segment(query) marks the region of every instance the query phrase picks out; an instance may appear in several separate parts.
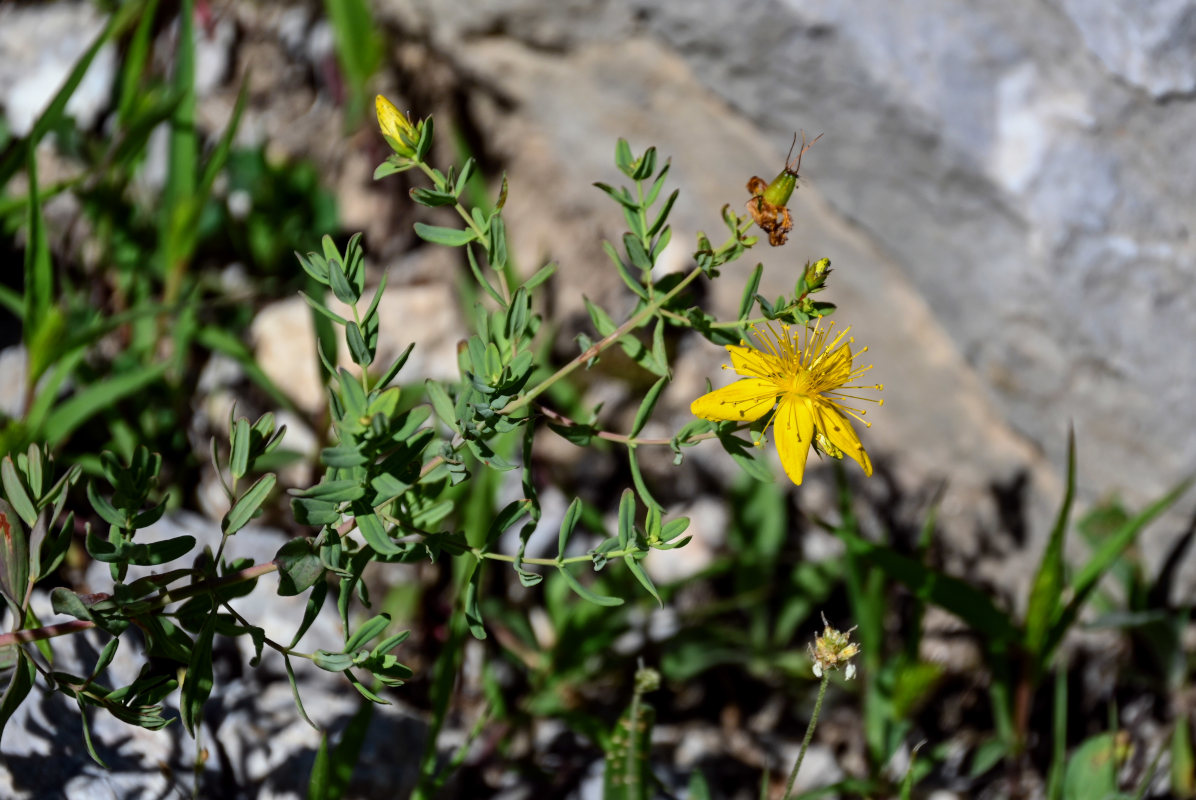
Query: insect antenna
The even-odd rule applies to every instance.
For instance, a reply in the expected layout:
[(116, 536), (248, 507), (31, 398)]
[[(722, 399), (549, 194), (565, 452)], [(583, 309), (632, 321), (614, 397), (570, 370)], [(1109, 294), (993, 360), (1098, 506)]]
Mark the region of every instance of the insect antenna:
[[(807, 144), (805, 140), (804, 130), (801, 131), (802, 146), (796, 160), (796, 164), (791, 167), (789, 155), (787, 156), (786, 163), (786, 171), (796, 176), (799, 174), (802, 155), (818, 141), (824, 135), (821, 133)], [(791, 147), (789, 153), (790, 157), (798, 135), (794, 133), (794, 143)]]

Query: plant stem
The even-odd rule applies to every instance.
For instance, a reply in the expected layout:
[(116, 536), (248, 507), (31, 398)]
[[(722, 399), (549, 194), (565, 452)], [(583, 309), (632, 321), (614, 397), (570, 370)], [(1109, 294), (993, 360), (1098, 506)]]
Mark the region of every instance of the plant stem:
[[(592, 562), (592, 555), (586, 555), (563, 558), (534, 558), (530, 557), (519, 559), (519, 563), (544, 566), (561, 567), (575, 563)], [(469, 549), (475, 557), (510, 563), (516, 563), (516, 556), (486, 551), (482, 551), (479, 547)], [(634, 548), (615, 550), (605, 554), (608, 560), (614, 560), (640, 551)]]
[(525, 407), (552, 385), (609, 347), (625, 334), (638, 327), (659, 311), (661, 307), (688, 286), (702, 271), (696, 267), (666, 294), (650, 302), (638, 313), (632, 316), (609, 335), (595, 343), (525, 394), (507, 404), (498, 413), (505, 415), (510, 415)]
[(809, 723), (795, 764), (789, 776), (785, 791), (782, 797), (787, 800), (794, 786), (799, 770), (812, 738), (830, 678), (830, 671), (826, 669), (822, 677), (814, 709)]
[[(171, 603), (223, 587), (255, 579), (278, 569), (278, 564), (274, 562), (254, 565), (215, 581), (197, 583), (181, 587), (175, 590), (167, 590), (151, 601), (149, 610), (160, 609)], [(23, 629), (0, 635), (0, 648), (11, 645), (32, 642), (80, 632), (96, 627), (96, 623), (88, 620), (72, 620), (66, 622), (30, 629)]]
[[(648, 446), (667, 446), (672, 444), (673, 438), (657, 438), (651, 439), (641, 438), (605, 431), (594, 430), (592, 436), (632, 447), (643, 445)], [(550, 408), (537, 404), (537, 410), (550, 420), (568, 426), (574, 426), (579, 425), (576, 421)], [(717, 433), (712, 431), (693, 436), (685, 440), (686, 444), (716, 437)]]

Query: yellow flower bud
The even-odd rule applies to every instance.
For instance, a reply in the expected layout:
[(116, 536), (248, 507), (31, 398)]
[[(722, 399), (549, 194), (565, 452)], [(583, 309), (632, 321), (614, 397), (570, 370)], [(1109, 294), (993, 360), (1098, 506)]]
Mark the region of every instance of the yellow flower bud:
[(418, 142), (418, 132), (407, 117), (400, 113), (393, 103), (381, 95), (376, 95), (376, 111), (381, 132), (395, 152), (400, 155), (408, 157), (414, 156), (416, 146)]

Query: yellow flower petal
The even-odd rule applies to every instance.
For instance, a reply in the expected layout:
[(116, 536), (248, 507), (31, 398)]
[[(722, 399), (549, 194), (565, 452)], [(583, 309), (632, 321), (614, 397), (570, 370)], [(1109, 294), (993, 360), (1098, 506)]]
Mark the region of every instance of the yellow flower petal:
[(801, 485), (814, 430), (814, 418), (810, 401), (804, 398), (785, 396), (781, 400), (772, 424), (774, 437), (782, 465), (788, 477), (797, 485)]
[(777, 392), (776, 387), (772, 382), (757, 378), (745, 378), (725, 387), (713, 391), (694, 400), (691, 404), (691, 412), (698, 417), (715, 421), (753, 421), (760, 418), (772, 408), (776, 401)]
[(867, 476), (871, 476), (873, 471), (871, 461), (850, 421), (833, 407), (825, 403), (819, 403), (814, 406), (815, 415), (814, 419), (818, 430), (836, 447), (859, 464)]
[(398, 110), (391, 101), (379, 94), (376, 98), (376, 111), (381, 132), (385, 135), (401, 142), (401, 132), (412, 129), (410, 123)]
[(781, 373), (783, 365), (780, 359), (756, 349), (742, 346), (728, 345), (727, 349), (730, 354), (733, 368), (738, 374), (760, 378), (770, 378)]

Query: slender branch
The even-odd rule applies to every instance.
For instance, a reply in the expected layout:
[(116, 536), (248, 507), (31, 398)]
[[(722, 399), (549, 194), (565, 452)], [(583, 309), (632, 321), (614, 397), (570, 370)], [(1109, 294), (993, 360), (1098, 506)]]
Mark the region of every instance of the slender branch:
[[(518, 560), (522, 564), (557, 567), (562, 567), (570, 564), (588, 562), (593, 560), (591, 555), (586, 555), (563, 558), (534, 558), (526, 557)], [(470, 552), (477, 558), (484, 558), (507, 563), (516, 563), (516, 556), (485, 551), (478, 548), (470, 548)], [(605, 554), (608, 560), (614, 560), (638, 552), (637, 548), (618, 549)]]
[(77, 633), (96, 627), (96, 623), (84, 620), (74, 620), (33, 629), (23, 629), (0, 635), (0, 648), (12, 645), (49, 639), (59, 636)]
[[(674, 440), (670, 438), (639, 438), (611, 432), (594, 430), (592, 436), (632, 447), (641, 446), (671, 446)], [(556, 411), (541, 404), (536, 404), (537, 410), (550, 420), (567, 426), (580, 425), (576, 421)], [(717, 437), (716, 432), (710, 431), (687, 438), (685, 442), (695, 442)]]
[(552, 385), (607, 349), (625, 334), (638, 327), (654, 315), (660, 307), (677, 295), (695, 279), (702, 271), (696, 267), (680, 281), (669, 292), (646, 305), (640, 312), (632, 316), (609, 335), (595, 343), (528, 392), (504, 406), (498, 413), (505, 415), (510, 415), (525, 407)]
[(830, 678), (830, 670), (826, 670), (823, 674), (814, 709), (803, 740), (796, 762), (789, 776), (785, 791), (782, 796), (784, 800), (788, 800), (794, 786), (798, 772), (811, 741), (813, 735)]

